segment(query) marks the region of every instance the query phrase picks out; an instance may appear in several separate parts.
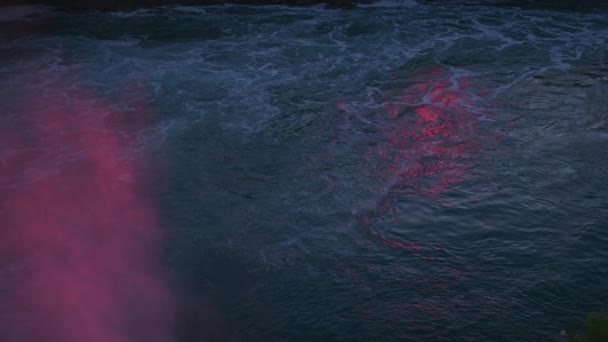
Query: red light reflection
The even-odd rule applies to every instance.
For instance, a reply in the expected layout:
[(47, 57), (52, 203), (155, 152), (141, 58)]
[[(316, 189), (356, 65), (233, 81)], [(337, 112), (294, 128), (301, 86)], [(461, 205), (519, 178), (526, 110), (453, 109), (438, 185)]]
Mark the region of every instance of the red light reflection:
[[(457, 74), (443, 67), (436, 67), (412, 77), (418, 80), (383, 105), (383, 110), (374, 120), (362, 120), (368, 125), (378, 125), (382, 141), (366, 152), (365, 158), (372, 166), (372, 178), (375, 185), (372, 191), (376, 199), (370, 208), (356, 215), (360, 225), (371, 240), (391, 248), (406, 251), (422, 259), (437, 260), (434, 256), (428, 255), (440, 253), (442, 248), (434, 246), (425, 246), (409, 241), (397, 241), (388, 234), (374, 228), (373, 218), (388, 215), (395, 207), (392, 194), (405, 192), (426, 197), (430, 197), (446, 193), (452, 185), (465, 180), (484, 145), (477, 128), (479, 122), (477, 113), (473, 110), (479, 97), (474, 94), (471, 88), (472, 77)], [(343, 103), (337, 103), (337, 109), (346, 110), (347, 106)]]
[(376, 150), (371, 152), (379, 160), (382, 167), (377, 169), (376, 173), (402, 187), (412, 188), (424, 195), (434, 195), (446, 192), (452, 184), (462, 181), (470, 168), (467, 160), (477, 156), (479, 149), (479, 141), (476, 137), (477, 116), (468, 109), (474, 104), (473, 96), (469, 94), (470, 77), (451, 78), (447, 70), (438, 67), (433, 69), (423, 76), (428, 81), (416, 83), (404, 90), (396, 103), (388, 103), (384, 105), (386, 112), (393, 122), (386, 132), (386, 142), (378, 146)]
[[(443, 67), (437, 67), (412, 77), (418, 80), (383, 105), (383, 109), (374, 120), (361, 119), (365, 124), (373, 126), (371, 132), (380, 133), (381, 141), (372, 148), (365, 151), (364, 159), (372, 165), (372, 177), (375, 190), (372, 204), (356, 214), (357, 225), (372, 242), (399, 252), (403, 252), (422, 260), (438, 260), (445, 254), (442, 248), (400, 239), (376, 226), (377, 221), (390, 220), (396, 206), (393, 194), (404, 193), (430, 198), (448, 193), (454, 185), (465, 180), (473, 171), (473, 166), (485, 146), (495, 146), (504, 136), (483, 138), (478, 129), (479, 119), (475, 109), (483, 93), (474, 94), (473, 80), (470, 76), (458, 75)], [(449, 267), (442, 263), (435, 263), (435, 273), (420, 277), (397, 264), (379, 265), (375, 268), (362, 268), (355, 261), (342, 260), (338, 263), (344, 271), (346, 279), (351, 279), (372, 296), (367, 279), (388, 279), (389, 284), (400, 283), (406, 290), (410, 297), (395, 302), (369, 301), (357, 307), (363, 317), (370, 320), (395, 322), (395, 331), (404, 339), (420, 339), (426, 336), (434, 336), (433, 329), (447, 321), (453, 321), (454, 315), (467, 315), (473, 320), (483, 318), (490, 313), (478, 312), (470, 301), (452, 297), (451, 291), (465, 282), (475, 272)], [(338, 102), (337, 109), (347, 111), (347, 105)]]

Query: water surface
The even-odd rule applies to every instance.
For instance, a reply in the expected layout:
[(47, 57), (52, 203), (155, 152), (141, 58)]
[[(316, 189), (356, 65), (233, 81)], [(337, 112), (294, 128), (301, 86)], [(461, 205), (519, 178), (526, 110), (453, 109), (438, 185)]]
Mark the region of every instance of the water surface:
[[(126, 158), (151, 159), (152, 191), (165, 234), (165, 267), (185, 312), (178, 334), (183, 341), (213, 340), (278, 341), (383, 341), (406, 340), (455, 341), (545, 341), (556, 339), (569, 321), (582, 319), (589, 311), (608, 305), (607, 202), (605, 185), (608, 181), (608, 19), (606, 14), (529, 10), (476, 6), (436, 6), (401, 3), (397, 6), (360, 7), (353, 10), (268, 6), (181, 7), (110, 13), (65, 14), (49, 12), (0, 23), (0, 83), (1, 125), (18, 131), (44, 114), (44, 106), (24, 112), (20, 93), (36, 94), (41, 99), (63, 99), (81, 106), (87, 101), (74, 90), (86, 88), (109, 105), (112, 113), (133, 122)], [(44, 169), (67, 163), (78, 151), (72, 146), (44, 146), (56, 163), (35, 163), (18, 178), (10, 173), (0, 181), (2, 187), (18, 187), (46, 174)], [(31, 150), (0, 147), (2, 161)], [(137, 126), (142, 115), (154, 118), (147, 125)], [(110, 114), (103, 129), (113, 129)]]

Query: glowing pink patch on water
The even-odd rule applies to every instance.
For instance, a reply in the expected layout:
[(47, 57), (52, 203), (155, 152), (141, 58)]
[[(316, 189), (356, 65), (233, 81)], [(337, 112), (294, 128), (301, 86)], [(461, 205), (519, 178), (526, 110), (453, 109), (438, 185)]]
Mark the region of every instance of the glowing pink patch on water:
[[(387, 102), (374, 120), (363, 121), (367, 126), (379, 123), (372, 132), (379, 132), (381, 142), (366, 150), (362, 156), (372, 166), (371, 175), (375, 185), (372, 190), (374, 200), (356, 215), (357, 225), (373, 243), (393, 250), (394, 254), (406, 254), (425, 261), (439, 260), (447, 254), (443, 248), (408, 240), (409, 232), (417, 228), (407, 227), (407, 219), (400, 221), (401, 215), (408, 216), (401, 208), (396, 209), (397, 201), (403, 201), (408, 197), (424, 197), (434, 199), (446, 193), (473, 173), (473, 166), (485, 146), (495, 146), (503, 137), (485, 137), (478, 128), (479, 118), (474, 109), (483, 92), (473, 92), (471, 84), (473, 80), (468, 77), (454, 77), (449, 70), (439, 67), (412, 76), (416, 82), (395, 96), (389, 93)], [(363, 301), (356, 306), (364, 320), (371, 322), (390, 322), (395, 335), (405, 340), (431, 340), (438, 338), (435, 329), (445, 329), (445, 321), (450, 322), (463, 315), (467, 315), (473, 321), (484, 319), (496, 314), (482, 310), (468, 298), (456, 298), (452, 295), (454, 289), (464, 285), (478, 270), (466, 271), (440, 263), (429, 264), (429, 272), (411, 272), (417, 267), (409, 265), (409, 259), (405, 258), (361, 270), (358, 263), (354, 261), (342, 267), (347, 275), (363, 287), (369, 280), (387, 279), (390, 284), (399, 283), (405, 288), (404, 296), (385, 301)], [(443, 196), (441, 205), (446, 205), (445, 200), (449, 196)], [(403, 229), (396, 225), (403, 223)], [(386, 221), (391, 228), (386, 229)]]
[[(173, 299), (162, 276), (159, 257), (162, 236), (151, 200), (144, 195), (142, 177), (147, 177), (150, 172), (143, 164), (128, 157), (127, 150), (133, 143), (132, 125), (84, 91), (75, 91), (66, 87), (51, 91), (71, 96), (41, 100), (30, 94), (20, 99), (20, 124), (0, 129), (3, 142), (0, 151), (4, 163), (0, 170), (1, 202), (0, 260), (3, 271), (2, 281), (8, 289), (4, 294), (2, 312), (5, 317), (2, 329), (3, 341), (35, 342), (125, 342), (130, 341), (163, 342), (172, 340)], [(141, 107), (136, 116), (143, 117), (150, 114)], [(112, 131), (106, 127), (107, 119), (112, 119)]]
[[(461, 78), (458, 82), (446, 78), (447, 70), (439, 67), (431, 70), (425, 75), (418, 76), (426, 81), (416, 83), (404, 90), (396, 104), (388, 103), (384, 105), (388, 118), (397, 119), (386, 132), (386, 143), (380, 145), (372, 154), (377, 156), (382, 162), (378, 173), (387, 179), (397, 180), (398, 186), (414, 188), (426, 195), (433, 195), (446, 192), (451, 184), (462, 181), (469, 168), (463, 160), (475, 156), (479, 150), (475, 132), (476, 116), (466, 108), (473, 103), (471, 96), (467, 92), (470, 86), (470, 78)], [(412, 111), (416, 116), (410, 116)]]
[[(443, 249), (433, 246), (426, 246), (410, 241), (399, 241), (399, 237), (389, 233), (376, 230), (372, 221), (373, 217), (381, 217), (394, 209), (392, 194), (405, 192), (425, 197), (434, 197), (448, 192), (454, 184), (464, 181), (471, 174), (474, 161), (482, 151), (484, 142), (477, 129), (479, 121), (478, 114), (473, 110), (479, 97), (475, 95), (471, 89), (472, 78), (465, 76), (457, 76), (444, 67), (437, 67), (412, 76), (416, 82), (402, 91), (396, 96), (388, 95), (389, 100), (383, 106), (385, 112), (374, 113), (377, 117), (373, 120), (361, 120), (367, 125), (379, 124), (373, 132), (379, 132), (383, 140), (372, 148), (366, 150), (362, 158), (369, 162), (372, 168), (374, 186), (370, 190), (375, 199), (371, 207), (367, 206), (365, 211), (357, 215), (357, 219), (371, 240), (382, 245), (407, 252), (422, 259), (437, 260), (437, 258), (427, 254), (435, 254)], [(340, 103), (337, 108), (346, 108), (344, 104)]]

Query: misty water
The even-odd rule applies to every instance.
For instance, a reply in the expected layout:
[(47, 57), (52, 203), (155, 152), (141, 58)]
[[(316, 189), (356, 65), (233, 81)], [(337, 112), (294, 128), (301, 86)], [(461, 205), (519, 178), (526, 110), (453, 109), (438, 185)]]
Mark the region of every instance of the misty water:
[[(589, 312), (608, 306), (608, 190), (608, 14), (474, 6), (437, 6), (400, 2), (352, 9), (226, 6), (161, 8), (126, 12), (68, 14), (46, 9), (27, 16), (3, 17), (0, 23), (0, 125), (17, 132), (44, 114), (44, 105), (24, 113), (22, 93), (84, 106), (78, 90), (85, 89), (128, 120), (152, 122), (138, 129), (125, 157), (150, 159), (151, 191), (164, 234), (162, 260), (179, 306), (177, 341), (222, 340), (263, 341), (554, 341), (570, 322), (580, 323)], [(72, 147), (48, 145), (43, 153), (53, 156), (54, 163), (34, 163), (19, 172), (20, 182), (5, 172), (0, 187), (14, 189), (61, 169), (61, 164), (80, 157)], [(0, 145), (0, 161), (4, 166), (32, 149), (10, 147)], [(20, 272), (4, 262), (2, 272)], [(112, 130), (112, 117), (107, 117), (105, 129)]]

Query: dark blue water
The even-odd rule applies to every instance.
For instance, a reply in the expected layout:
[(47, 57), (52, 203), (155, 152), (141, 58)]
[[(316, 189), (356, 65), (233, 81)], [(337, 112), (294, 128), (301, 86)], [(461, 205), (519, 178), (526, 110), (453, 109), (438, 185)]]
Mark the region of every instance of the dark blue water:
[(166, 237), (165, 262), (176, 288), (180, 308), (180, 341), (554, 341), (569, 322), (579, 322), (591, 311), (608, 305), (608, 199), (605, 187), (608, 179), (608, 17), (602, 13), (579, 13), (472, 6), (434, 6), (400, 2), (345, 11), (322, 8), (250, 7), (169, 8), (122, 13), (68, 15), (51, 11), (1, 22), (0, 97), (2, 124), (10, 126), (18, 110), (14, 89), (24, 89), (51, 97), (70, 97), (70, 91), (53, 85), (69, 76), (75, 88), (87, 86), (117, 110), (135, 116), (130, 110), (143, 95), (157, 123), (139, 132), (139, 145), (132, 147), (134, 156), (146, 155), (168, 170), (157, 175), (155, 196)]

